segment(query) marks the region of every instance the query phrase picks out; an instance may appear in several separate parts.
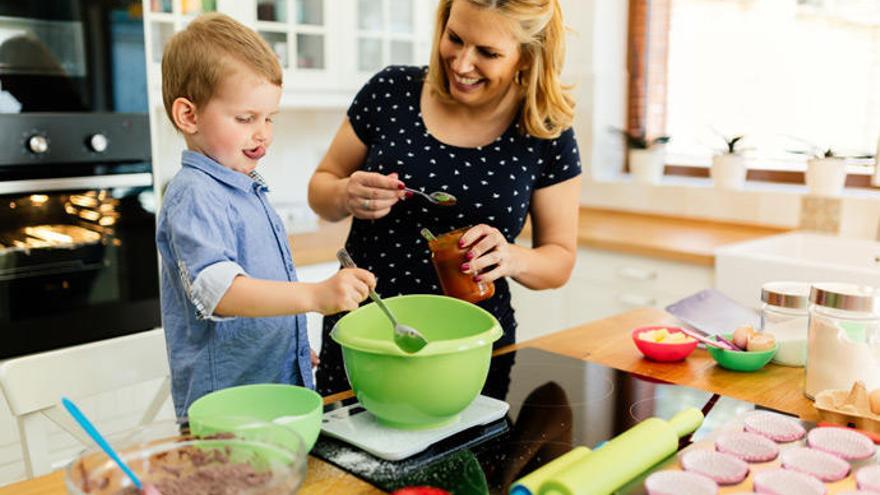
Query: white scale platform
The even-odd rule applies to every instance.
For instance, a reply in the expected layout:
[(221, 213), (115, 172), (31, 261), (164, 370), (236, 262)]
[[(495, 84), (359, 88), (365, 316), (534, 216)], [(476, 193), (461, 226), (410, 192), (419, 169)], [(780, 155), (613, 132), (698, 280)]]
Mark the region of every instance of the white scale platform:
[(395, 461), (405, 459), (426, 449), (435, 443), (455, 434), (475, 426), (488, 424), (504, 417), (510, 406), (503, 401), (480, 395), (462, 413), (456, 422), (442, 427), (426, 430), (406, 430), (391, 428), (380, 424), (375, 417), (356, 403), (325, 413), (323, 418), (322, 433), (357, 447), (379, 458)]

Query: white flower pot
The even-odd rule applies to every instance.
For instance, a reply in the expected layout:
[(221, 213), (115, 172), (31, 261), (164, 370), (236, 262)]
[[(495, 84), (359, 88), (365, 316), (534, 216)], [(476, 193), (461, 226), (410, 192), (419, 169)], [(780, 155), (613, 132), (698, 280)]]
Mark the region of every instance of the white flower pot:
[(723, 189), (742, 189), (746, 179), (747, 170), (744, 156), (737, 154), (727, 154), (714, 155), (710, 172), (711, 177), (716, 187)]
[(629, 165), (630, 173), (635, 182), (655, 184), (660, 182), (663, 175), (665, 164), (665, 147), (661, 146), (657, 146), (647, 149), (629, 149)]
[(831, 158), (815, 158), (808, 160), (807, 164), (806, 179), (806, 183), (811, 194), (819, 196), (839, 196), (843, 192), (846, 176), (846, 159), (833, 157)]

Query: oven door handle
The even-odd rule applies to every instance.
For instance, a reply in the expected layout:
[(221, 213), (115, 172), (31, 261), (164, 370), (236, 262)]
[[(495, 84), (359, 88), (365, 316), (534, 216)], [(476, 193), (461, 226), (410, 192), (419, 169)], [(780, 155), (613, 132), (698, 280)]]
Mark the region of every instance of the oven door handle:
[(127, 174), (58, 178), (0, 181), (0, 194), (30, 193), (52, 191), (92, 189), (105, 189), (123, 187), (146, 187), (152, 185), (152, 175), (148, 173), (137, 173), (133, 174)]

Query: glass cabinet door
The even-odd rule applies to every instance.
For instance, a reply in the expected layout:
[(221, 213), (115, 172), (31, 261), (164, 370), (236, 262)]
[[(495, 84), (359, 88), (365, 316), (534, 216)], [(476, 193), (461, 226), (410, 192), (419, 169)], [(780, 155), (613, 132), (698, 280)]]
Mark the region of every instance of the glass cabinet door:
[(217, 0), (144, 0), (145, 18), (145, 29), (149, 30), (151, 59), (155, 63), (159, 63), (166, 44), (173, 34), (185, 27), (188, 22), (200, 14), (213, 12), (217, 11)]
[(327, 40), (328, 32), (325, 20), (325, 0), (257, 0), (256, 7), (257, 30), (270, 44), (285, 69), (290, 68), (297, 70), (325, 70), (327, 66)]
[(415, 5), (417, 0), (358, 0), (356, 48), (358, 54), (357, 67), (360, 72), (374, 72), (389, 64), (397, 64), (406, 65), (415, 63), (416, 42), (415, 31)]

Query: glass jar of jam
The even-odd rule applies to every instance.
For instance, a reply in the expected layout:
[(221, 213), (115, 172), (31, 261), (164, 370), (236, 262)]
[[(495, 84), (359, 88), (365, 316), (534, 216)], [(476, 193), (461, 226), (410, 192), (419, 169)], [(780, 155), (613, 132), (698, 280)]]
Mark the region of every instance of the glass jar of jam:
[(462, 236), (471, 227), (464, 227), (438, 236), (428, 242), (432, 255), (432, 260), (442, 288), (445, 295), (461, 299), (473, 303), (485, 300), (493, 296), (495, 290), (494, 283), (490, 281), (474, 281), (474, 274), (462, 272), (461, 265), (467, 261), (466, 254), (468, 249), (460, 247), (459, 241)]

